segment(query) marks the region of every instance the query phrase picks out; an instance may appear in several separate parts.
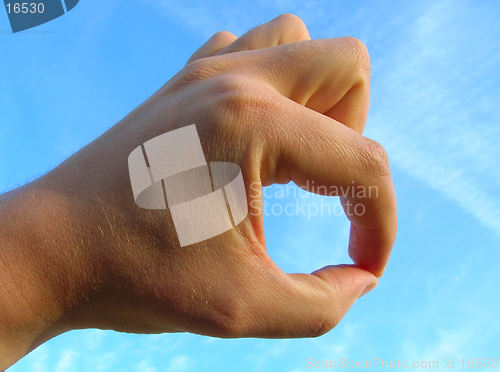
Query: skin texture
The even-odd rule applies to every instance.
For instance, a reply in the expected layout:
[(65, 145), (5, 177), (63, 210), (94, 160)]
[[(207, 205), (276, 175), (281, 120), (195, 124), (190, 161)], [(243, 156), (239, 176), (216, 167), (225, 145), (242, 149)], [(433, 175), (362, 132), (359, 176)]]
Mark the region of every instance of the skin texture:
[[(379, 144), (362, 136), (368, 112), (369, 94), (369, 58), (365, 45), (353, 38), (310, 40), (306, 27), (298, 17), (286, 14), (260, 26), (239, 38), (228, 32), (217, 33), (193, 55), (184, 68), (146, 101), (108, 131), (44, 176), (0, 197), (0, 369), (10, 366), (38, 345), (57, 335), (72, 329), (97, 328), (140, 333), (189, 332), (220, 337), (315, 337), (332, 330), (359, 297), (375, 286), (387, 263), (397, 230), (396, 202), (387, 155)], [(250, 190), (275, 183), (295, 182), (299, 186), (361, 186), (378, 187), (378, 197), (358, 199), (341, 197), (343, 204), (362, 203), (367, 210), (363, 216), (347, 214), (352, 223), (348, 250), (354, 265), (327, 266), (311, 274), (284, 274), (266, 253), (262, 214), (250, 215), (234, 229), (200, 243), (180, 248), (169, 210), (144, 210), (135, 205), (130, 184), (127, 159), (132, 150), (151, 138), (194, 122), (197, 128), (207, 161), (231, 162), (240, 165), (246, 186), (249, 205), (262, 205), (261, 196)]]

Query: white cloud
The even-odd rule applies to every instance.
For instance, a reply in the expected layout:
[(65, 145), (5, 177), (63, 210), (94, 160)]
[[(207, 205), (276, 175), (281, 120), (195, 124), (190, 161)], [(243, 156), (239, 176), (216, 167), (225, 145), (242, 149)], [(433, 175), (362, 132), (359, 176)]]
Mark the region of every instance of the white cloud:
[(402, 346), (402, 351), (403, 359), (410, 363), (417, 362), (431, 362), (438, 361), (440, 370), (444, 369), (444, 363), (446, 359), (447, 364), (454, 359), (455, 361), (455, 368), (459, 368), (460, 364), (458, 363), (459, 359), (468, 357), (474, 353), (471, 347), (471, 340), (475, 335), (462, 327), (451, 332), (449, 331), (439, 330), (436, 332), (438, 337), (437, 341), (428, 344), (423, 343), (405, 342)]
[(370, 8), (366, 5), (348, 8), (335, 2), (336, 13), (327, 11), (333, 5), (323, 1), (306, 2), (260, 1), (250, 3), (242, 2), (232, 6), (222, 3), (213, 4), (194, 0), (179, 3), (169, 0), (145, 0), (160, 8), (166, 16), (205, 38), (223, 28), (240, 34), (264, 20), (263, 15), (273, 16), (283, 12), (293, 12), (303, 17), (313, 34), (328, 36), (351, 31), (366, 41), (373, 52), (372, 107), (367, 134), (386, 146), (393, 164), (401, 168), (414, 177), (422, 180), (441, 192), (492, 230), (500, 234), (500, 203), (497, 195), (500, 190), (500, 146), (496, 146), (500, 138), (500, 115), (497, 109), (499, 96), (497, 67), (500, 63), (499, 42), (495, 35), (500, 34), (500, 28), (487, 4), (481, 5), (464, 0), (446, 0), (422, 2), (406, 9), (392, 9), (391, 23), (380, 25), (380, 17), (388, 17), (389, 10), (381, 6)]
[(307, 2), (292, 0), (276, 0), (272, 1), (262, 0), (244, 0), (236, 2), (210, 2), (195, 0), (189, 0), (181, 2), (170, 0), (142, 0), (152, 4), (168, 18), (176, 22), (185, 29), (195, 33), (206, 39), (220, 30), (227, 30), (239, 35), (260, 24), (268, 21), (281, 13), (293, 13), (300, 16), (322, 28), (332, 29), (330, 9), (334, 6), (342, 8), (342, 1), (332, 1), (312, 0)]
[(157, 372), (157, 371), (156, 367), (150, 365), (150, 363), (145, 359), (139, 363), (137, 364), (136, 369), (137, 372)]
[(455, 1), (441, 0), (430, 5), (428, 9), (410, 25), (410, 38), (401, 42), (391, 53), (384, 57), (385, 65), (379, 64), (375, 71), (374, 98), (369, 133), (385, 145), (392, 159), (392, 163), (441, 192), (488, 227), (500, 235), (500, 204), (498, 196), (500, 189), (500, 149), (497, 144), (500, 139), (499, 115), (494, 102), (498, 102), (500, 93), (491, 75), (496, 73), (496, 68), (500, 63), (499, 43), (491, 35), (498, 34), (499, 28), (485, 13), (486, 9), (475, 8), (465, 1)]
[(66, 350), (57, 364), (56, 369), (55, 367), (55, 372), (59, 372), (72, 371), (74, 368), (74, 361), (75, 357), (77, 354), (75, 351), (71, 350)]
[(186, 370), (190, 367), (191, 361), (188, 355), (179, 355), (172, 358), (169, 365), (168, 371), (179, 371)]

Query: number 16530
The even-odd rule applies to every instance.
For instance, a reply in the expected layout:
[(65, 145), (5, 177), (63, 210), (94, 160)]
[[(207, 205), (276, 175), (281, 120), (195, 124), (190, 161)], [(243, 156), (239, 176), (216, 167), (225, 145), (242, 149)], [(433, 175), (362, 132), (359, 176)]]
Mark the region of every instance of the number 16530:
[(6, 4), (7, 12), (9, 13), (13, 12), (14, 13), (25, 13), (23, 14), (30, 13), (43, 13), (44, 11), (44, 4), (42, 3), (8, 3)]

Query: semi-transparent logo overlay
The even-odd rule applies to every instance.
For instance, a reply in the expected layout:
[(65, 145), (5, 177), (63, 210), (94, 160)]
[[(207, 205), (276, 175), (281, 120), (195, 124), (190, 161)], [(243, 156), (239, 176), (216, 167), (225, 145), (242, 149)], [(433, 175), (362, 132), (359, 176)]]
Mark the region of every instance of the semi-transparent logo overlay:
[(228, 231), (241, 222), (249, 214), (245, 187), (240, 167), (234, 163), (222, 162), (206, 162), (195, 124), (161, 134), (133, 150), (128, 159), (129, 170), (134, 200), (139, 207), (149, 209), (170, 209), (181, 247), (206, 240)]
[(50, 21), (63, 15), (73, 9), (78, 4), (79, 0), (50, 0), (18, 1), (4, 0), (4, 3), (12, 30), (14, 33), (35, 27)]

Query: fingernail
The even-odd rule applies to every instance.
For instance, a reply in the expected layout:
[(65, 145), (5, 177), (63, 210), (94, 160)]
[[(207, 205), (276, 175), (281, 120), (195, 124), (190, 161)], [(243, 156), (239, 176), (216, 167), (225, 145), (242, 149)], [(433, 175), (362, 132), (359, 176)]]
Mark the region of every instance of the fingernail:
[(358, 299), (360, 298), (369, 292), (373, 289), (378, 285), (378, 280), (375, 280), (369, 284), (361, 293), (358, 297)]

